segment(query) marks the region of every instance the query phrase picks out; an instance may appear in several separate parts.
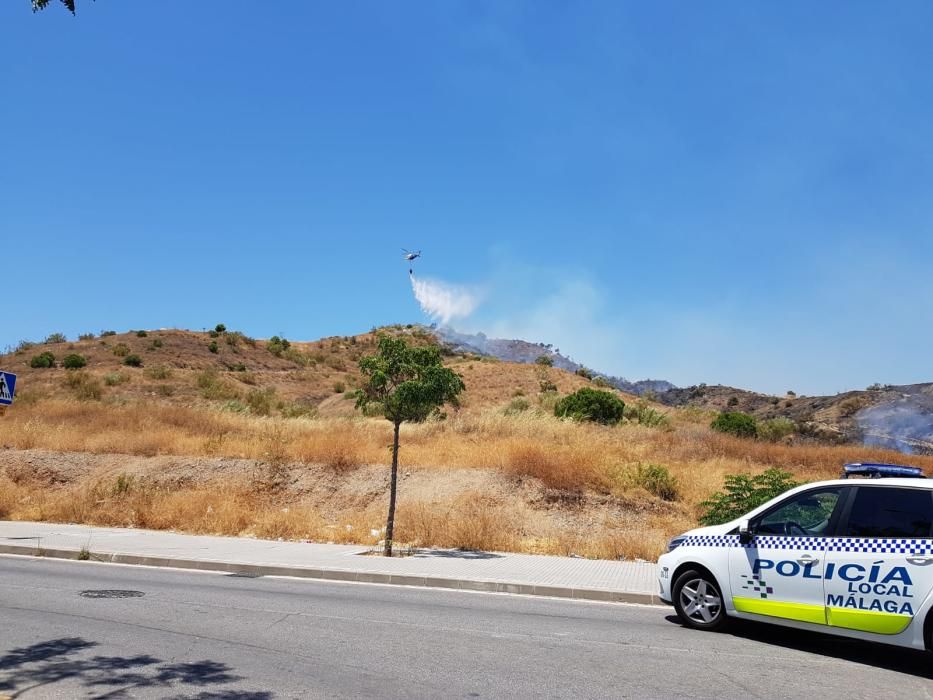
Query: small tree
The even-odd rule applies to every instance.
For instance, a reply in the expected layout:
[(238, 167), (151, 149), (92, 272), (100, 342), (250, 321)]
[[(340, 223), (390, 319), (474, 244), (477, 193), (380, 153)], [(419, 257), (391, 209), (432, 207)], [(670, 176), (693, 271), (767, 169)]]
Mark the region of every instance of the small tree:
[(436, 346), (410, 347), (404, 338), (379, 335), (376, 354), (361, 358), (359, 364), (365, 383), (357, 395), (357, 407), (370, 415), (377, 411), (393, 424), (393, 436), (390, 492), (385, 541), (385, 556), (391, 557), (392, 553), (396, 500), (400, 425), (407, 421), (422, 422), (445, 403), (457, 404), (458, 396), (465, 388), (461, 376), (443, 365), (440, 350)]
[(791, 473), (775, 468), (770, 468), (760, 475), (751, 476), (742, 474), (736, 475), (726, 475), (723, 491), (715, 493), (699, 505), (702, 510), (699, 520), (704, 525), (714, 525), (724, 523), (738, 518), (771, 499), (800, 484), (794, 480)]
[(554, 364), (553, 358), (550, 355), (542, 354), (535, 359), (535, 364), (542, 366), (548, 367), (552, 367)]

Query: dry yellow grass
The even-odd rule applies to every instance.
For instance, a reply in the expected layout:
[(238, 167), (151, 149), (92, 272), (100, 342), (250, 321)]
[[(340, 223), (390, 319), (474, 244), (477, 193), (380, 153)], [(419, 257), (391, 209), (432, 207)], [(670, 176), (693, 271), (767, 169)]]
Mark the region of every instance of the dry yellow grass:
[[(722, 486), (724, 475), (782, 467), (803, 481), (834, 477), (845, 461), (890, 460), (898, 455), (867, 447), (755, 442), (715, 433), (689, 413), (672, 412), (673, 429), (664, 431), (628, 424), (613, 428), (562, 421), (533, 409), (510, 416), (495, 407), (454, 412), (444, 421), (402, 426), (402, 467), (434, 473), (440, 496), (411, 498), (401, 486), (397, 540), (417, 546), (443, 546), (606, 557), (655, 558), (671, 535), (695, 525), (698, 504)], [(91, 474), (63, 484), (0, 461), (0, 517), (181, 530), (188, 532), (373, 544), (384, 521), (383, 484), (371, 487), (376, 496), (344, 493), (339, 485), (364, 465), (385, 465), (389, 460), (390, 425), (382, 419), (350, 418), (282, 419), (223, 412), (213, 407), (139, 402), (107, 403), (50, 398), (21, 405), (2, 418), (0, 444), (15, 450), (40, 449), (74, 453), (241, 458), (256, 461), (256, 475), (232, 480), (208, 475), (196, 484), (168, 486), (157, 480), (115, 483), (113, 475)], [(671, 506), (650, 495), (628, 477), (638, 464), (663, 464), (677, 480), (679, 501)], [(445, 474), (457, 469), (484, 470), (511, 484), (511, 494), (444, 490)], [(295, 470), (310, 469), (311, 464), (331, 475), (334, 494), (326, 510), (290, 489)], [(608, 503), (600, 520), (592, 517), (593, 498)], [(910, 461), (931, 470), (933, 457), (918, 457)]]

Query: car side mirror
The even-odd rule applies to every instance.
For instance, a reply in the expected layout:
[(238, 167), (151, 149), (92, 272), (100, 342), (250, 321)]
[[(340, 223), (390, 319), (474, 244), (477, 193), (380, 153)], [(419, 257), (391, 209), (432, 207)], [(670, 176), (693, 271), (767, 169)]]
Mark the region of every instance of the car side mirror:
[(748, 520), (743, 520), (739, 522), (738, 530), (740, 543), (747, 544), (751, 542), (754, 536), (752, 529)]

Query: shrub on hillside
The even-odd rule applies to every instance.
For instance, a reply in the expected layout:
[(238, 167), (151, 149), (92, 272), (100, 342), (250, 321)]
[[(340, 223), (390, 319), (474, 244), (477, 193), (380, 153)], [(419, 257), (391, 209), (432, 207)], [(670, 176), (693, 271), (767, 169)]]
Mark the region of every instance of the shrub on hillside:
[(115, 356), (120, 357), (127, 357), (130, 353), (130, 349), (125, 343), (119, 343), (113, 347), (112, 351)]
[(209, 352), (216, 354), (218, 353), (219, 349), (218, 343), (215, 341), (211, 341), (213, 342), (209, 343), (208, 348)]
[(128, 382), (130, 379), (129, 375), (124, 374), (120, 372), (112, 372), (104, 375), (104, 383), (108, 386), (116, 386)]
[(265, 387), (267, 388), (253, 390), (247, 395), (245, 400), (250, 412), (256, 415), (267, 416), (271, 414), (275, 405), (275, 399), (276, 389), (273, 387)]
[(643, 400), (638, 400), (634, 406), (629, 405), (625, 406), (624, 415), (626, 419), (648, 427), (659, 428), (665, 428), (670, 427), (670, 420), (667, 415), (651, 407)]
[(226, 332), (226, 328), (225, 324), (221, 323), (220, 323), (215, 326), (215, 329), (214, 329), (216, 333), (221, 334)]
[(611, 392), (585, 387), (564, 397), (557, 402), (554, 411), (557, 417), (568, 417), (578, 421), (592, 421), (607, 425), (615, 425), (623, 418), (625, 406), (624, 402)]
[(79, 354), (69, 354), (63, 358), (62, 365), (65, 369), (74, 370), (83, 368), (87, 365), (87, 361), (85, 357)]
[(117, 334), (116, 331), (112, 330), (102, 330), (100, 333), (101, 338), (106, 337), (114, 336)]
[(272, 336), (268, 342), (266, 347), (269, 352), (280, 358), (282, 354), (292, 346), (287, 339), (276, 336)]
[(78, 336), (79, 341), (85, 341), (92, 340), (96, 337), (94, 333), (83, 333)]
[(527, 411), (531, 405), (528, 399), (523, 396), (517, 396), (512, 398), (504, 412), (507, 415), (515, 415)]
[(786, 491), (799, 485), (792, 477), (791, 473), (775, 468), (771, 468), (756, 476), (742, 475), (726, 475), (724, 489), (714, 494), (700, 504), (701, 511), (700, 522), (705, 525), (714, 525), (728, 522), (742, 516), (751, 510)]
[(734, 435), (738, 437), (749, 438), (756, 437), (758, 424), (757, 419), (753, 416), (740, 412), (723, 412), (712, 421), (711, 428), (716, 431)]
[(50, 352), (46, 351), (32, 357), (29, 365), (33, 368), (53, 368), (55, 365), (55, 356)]
[(797, 431), (797, 426), (794, 421), (785, 417), (779, 417), (772, 419), (760, 422), (757, 428), (757, 435), (759, 439), (765, 440), (771, 442), (777, 442)]
[(36, 343), (26, 340), (21, 340), (14, 349), (14, 352), (18, 354), (25, 352), (35, 347)]
[(61, 333), (53, 333), (46, 337), (44, 342), (47, 344), (58, 344), (67, 342), (67, 339), (65, 335)]
[(122, 364), (132, 367), (142, 367), (143, 363), (142, 359), (139, 355), (131, 354), (125, 357)]
[(666, 501), (676, 501), (679, 497), (679, 487), (676, 479), (665, 466), (658, 464), (639, 464), (634, 475), (634, 479), (636, 484), (650, 493)]
[(140, 330), (136, 332), (137, 337), (144, 338), (148, 336), (148, 332), (144, 330)]
[(550, 356), (542, 354), (535, 359), (535, 364), (546, 367), (551, 367), (554, 365), (554, 361)]
[(581, 367), (576, 370), (575, 374), (588, 380), (592, 380), (594, 376), (592, 371), (585, 367)]
[(147, 369), (145, 373), (147, 377), (157, 380), (164, 380), (169, 379), (172, 375), (172, 370), (164, 365), (159, 365), (148, 369)]
[(68, 387), (72, 389), (76, 397), (80, 400), (100, 400), (102, 393), (102, 388), (99, 381), (94, 377), (83, 371), (76, 371), (67, 373), (65, 382)]

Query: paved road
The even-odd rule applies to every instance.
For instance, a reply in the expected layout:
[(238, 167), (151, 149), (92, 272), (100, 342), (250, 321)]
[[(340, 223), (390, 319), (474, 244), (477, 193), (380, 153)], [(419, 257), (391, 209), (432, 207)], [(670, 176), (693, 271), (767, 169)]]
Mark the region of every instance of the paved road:
[[(260, 700), (267, 698), (738, 698), (933, 698), (933, 662), (923, 654), (750, 624), (741, 625), (729, 634), (703, 634), (681, 628), (665, 608), (317, 581), (259, 578), (100, 564), (0, 557), (0, 697), (49, 698), (113, 698), (138, 697)], [(138, 591), (137, 597), (104, 597), (107, 591)]]

